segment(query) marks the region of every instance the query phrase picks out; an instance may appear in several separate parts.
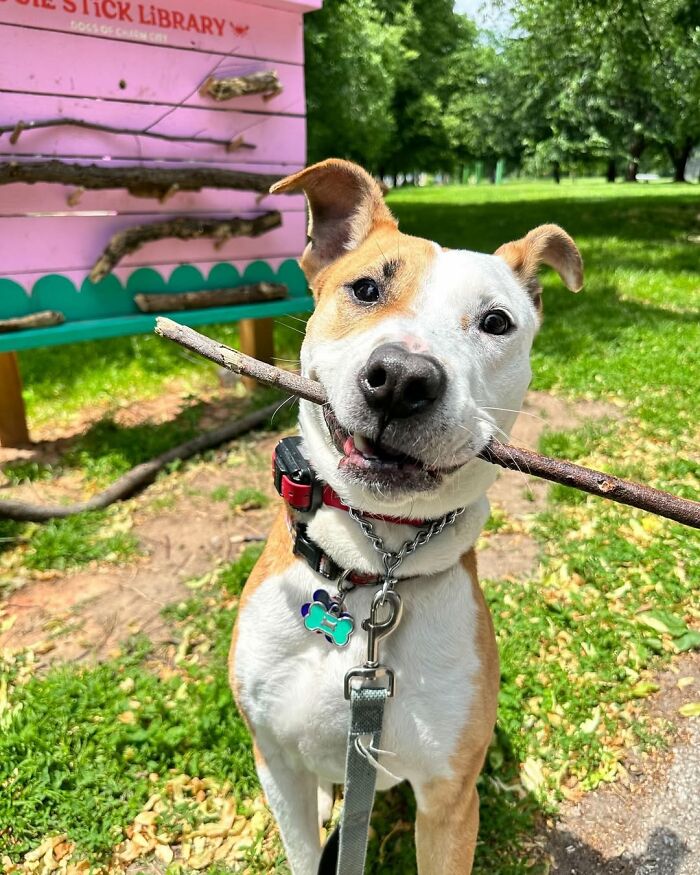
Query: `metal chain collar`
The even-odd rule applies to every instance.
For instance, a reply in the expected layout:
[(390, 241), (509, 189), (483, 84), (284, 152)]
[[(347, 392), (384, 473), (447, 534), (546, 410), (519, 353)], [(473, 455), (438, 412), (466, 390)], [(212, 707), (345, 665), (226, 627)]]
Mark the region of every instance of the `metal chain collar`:
[(376, 533), (373, 523), (354, 508), (349, 508), (349, 515), (358, 524), (366, 538), (370, 541), (374, 550), (381, 555), (385, 571), (384, 575), (383, 596), (389, 590), (393, 588), (397, 581), (394, 575), (406, 557), (414, 553), (418, 548), (423, 546), (449, 526), (453, 525), (458, 517), (465, 511), (465, 506), (449, 512), (437, 520), (433, 520), (427, 528), (420, 529), (413, 539), (407, 540), (398, 551), (390, 551), (385, 548), (383, 539)]

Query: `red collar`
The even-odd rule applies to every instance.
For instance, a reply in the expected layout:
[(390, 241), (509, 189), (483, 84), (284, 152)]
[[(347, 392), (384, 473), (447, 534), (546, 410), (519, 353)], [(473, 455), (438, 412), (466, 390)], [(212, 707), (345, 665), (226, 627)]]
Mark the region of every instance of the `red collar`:
[[(366, 518), (402, 525), (417, 527), (425, 525), (426, 520), (370, 513), (362, 510), (362, 516)], [(348, 512), (350, 508), (344, 504), (338, 495), (328, 484), (323, 484), (322, 501), (323, 505)]]
[[(313, 511), (323, 505), (348, 512), (350, 509), (329, 485), (320, 480), (301, 448), (302, 438), (297, 436), (282, 439), (275, 448), (272, 459), (274, 484), (279, 494), (292, 509), (304, 513)], [(365, 518), (403, 525), (420, 527), (426, 524), (425, 520), (370, 513), (362, 510), (362, 514)]]

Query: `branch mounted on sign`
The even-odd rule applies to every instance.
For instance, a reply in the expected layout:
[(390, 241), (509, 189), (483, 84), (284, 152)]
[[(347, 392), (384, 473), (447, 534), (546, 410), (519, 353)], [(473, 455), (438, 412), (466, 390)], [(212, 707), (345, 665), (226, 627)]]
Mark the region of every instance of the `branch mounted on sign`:
[(267, 100), (282, 93), (283, 88), (276, 71), (262, 71), (241, 76), (231, 77), (208, 77), (202, 85), (199, 91), (200, 97), (209, 97), (220, 102), (242, 96), (260, 94)]
[(139, 249), (147, 243), (170, 238), (189, 240), (205, 237), (213, 239), (215, 248), (219, 248), (231, 238), (243, 236), (256, 237), (281, 225), (281, 214), (277, 211), (270, 211), (251, 219), (236, 217), (228, 219), (206, 219), (186, 217), (178, 217), (160, 222), (133, 226), (114, 235), (88, 275), (93, 283), (97, 283), (110, 273), (123, 258)]
[(188, 292), (152, 294), (136, 294), (133, 299), (141, 312), (150, 313), (183, 311), (283, 299), (288, 295), (287, 285), (262, 281), (258, 283), (243, 285), (237, 287)]
[(32, 184), (42, 182), (68, 185), (84, 189), (98, 190), (124, 188), (133, 196), (163, 200), (180, 191), (199, 191), (203, 188), (253, 191), (266, 194), (279, 177), (274, 175), (210, 167), (186, 167), (180, 168), (137, 166), (109, 166), (75, 163), (54, 159), (46, 161), (19, 161), (0, 162), (0, 185), (19, 183)]
[(28, 131), (64, 126), (76, 127), (119, 135), (154, 138), (170, 142), (183, 142), (189, 144), (203, 144), (223, 146), (226, 152), (233, 152), (242, 149), (256, 149), (255, 145), (247, 142), (240, 136), (229, 138), (217, 138), (202, 136), (182, 136), (156, 132), (151, 130), (123, 128), (92, 122), (82, 119), (66, 117), (60, 117), (26, 122), (22, 120), (13, 125), (0, 125), (0, 136), (6, 133), (10, 133), (9, 141), (13, 145), (17, 144), (21, 136)]
[(61, 324), (65, 322), (65, 316), (61, 311), (43, 310), (25, 316), (0, 320), (0, 334), (7, 333), (35, 328), (40, 328), (53, 326)]

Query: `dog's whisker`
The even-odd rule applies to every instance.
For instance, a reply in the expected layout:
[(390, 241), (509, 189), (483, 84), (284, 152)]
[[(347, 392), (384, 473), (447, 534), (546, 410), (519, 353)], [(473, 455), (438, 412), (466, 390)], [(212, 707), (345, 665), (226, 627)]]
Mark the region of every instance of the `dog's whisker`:
[(514, 413), (527, 416), (544, 422), (548, 421), (545, 418), (538, 414), (523, 410), (517, 410), (506, 408), (479, 405), (479, 409), (486, 411), (494, 411)]
[(284, 323), (279, 320), (274, 320), (275, 324), (285, 328), (293, 331), (301, 335), (301, 336), (305, 336), (305, 332), (303, 332), (294, 326), (290, 325)]
[(270, 424), (272, 424), (277, 413), (290, 401), (292, 401), (292, 407), (294, 402), (299, 400), (297, 395), (291, 395), (283, 401), (276, 409), (273, 413), (270, 419)]

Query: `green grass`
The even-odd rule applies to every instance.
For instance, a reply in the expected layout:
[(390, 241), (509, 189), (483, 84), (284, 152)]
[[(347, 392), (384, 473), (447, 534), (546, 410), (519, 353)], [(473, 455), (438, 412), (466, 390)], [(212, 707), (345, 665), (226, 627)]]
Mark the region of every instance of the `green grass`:
[[(177, 380), (180, 392), (195, 394), (203, 388), (211, 388), (217, 385), (216, 366), (202, 359), (196, 359), (173, 343), (153, 335), (111, 339), (28, 351), (19, 354), (29, 420), (36, 425), (69, 421), (77, 412), (92, 407), (102, 407), (109, 412), (118, 405), (157, 397), (171, 381)], [(304, 321), (299, 317), (282, 317), (275, 321), (277, 353), (281, 358), (296, 360)], [(228, 345), (239, 347), (239, 336), (236, 324), (200, 327), (201, 333), (210, 334)]]
[[(476, 871), (480, 875), (533, 875), (538, 855), (530, 842), (540, 812), (552, 812), (561, 796), (615, 777), (627, 748), (660, 744), (663, 725), (645, 717), (644, 699), (653, 689), (653, 672), (699, 639), (688, 631), (700, 626), (700, 538), (685, 527), (560, 487), (551, 488), (549, 509), (530, 525), (542, 548), (541, 566), (529, 581), (485, 581), (501, 647), (502, 681), (498, 736), (481, 782), (482, 824)], [(531, 183), (398, 191), (389, 198), (404, 231), (429, 236), (443, 244), (489, 251), (540, 223), (556, 220), (576, 238), (586, 262), (586, 289), (574, 297), (551, 275), (545, 276), (545, 321), (533, 354), (534, 387), (576, 398), (614, 400), (624, 417), (544, 436), (542, 451), (638, 479), (695, 499), (700, 498), (697, 403), (700, 392), (700, 245), (700, 188), (688, 186), (587, 183)], [(0, 827), (0, 850), (16, 858), (50, 830), (65, 830), (97, 859), (106, 855), (149, 791), (147, 773), (173, 768), (231, 781), (240, 794), (257, 793), (247, 734), (233, 707), (225, 678), (225, 660), (236, 597), (257, 555), (249, 550), (241, 560), (196, 583), (191, 600), (168, 611), (178, 642), (178, 677), (159, 677), (157, 661), (138, 648), (100, 667), (63, 667), (16, 684), (17, 664), (4, 667), (9, 690), (4, 705), (0, 681), (0, 788), (0, 824), (12, 822), (12, 834)], [(135, 398), (158, 392), (172, 377), (196, 387), (203, 370), (157, 339), (116, 342), (105, 362), (97, 349), (74, 348), (75, 368), (63, 360), (58, 396), (51, 391), (52, 359), (26, 367), (34, 352), (22, 361), (33, 414), (41, 421), (56, 415), (62, 393), (69, 411), (99, 401), (104, 385), (110, 398)], [(138, 461), (141, 443), (151, 451), (175, 436), (154, 428), (134, 433), (103, 422), (58, 463), (89, 469), (95, 481)], [(415, 872), (410, 824), (414, 811), (410, 793), (402, 789), (380, 800), (374, 822), (379, 837), (370, 848), (371, 872)], [(133, 726), (116, 720), (135, 696), (143, 703)], [(14, 466), (14, 479), (51, 477), (52, 471)], [(217, 489), (211, 500), (242, 503), (237, 494)], [(298, 336), (288, 331), (284, 356), (294, 357)], [(129, 675), (138, 689), (125, 697), (118, 684)], [(488, 525), (493, 533), (509, 525), (501, 512)], [(48, 536), (47, 556), (60, 556), (63, 547)], [(196, 428), (196, 414), (182, 420), (183, 435)], [(7, 555), (32, 548), (3, 541)], [(186, 703), (175, 697), (185, 680)], [(229, 340), (231, 328), (211, 332)], [(521, 763), (526, 792), (519, 785)]]
[(68, 570), (78, 568), (94, 561), (123, 561), (134, 555), (138, 548), (137, 540), (128, 530), (128, 521), (117, 507), (105, 511), (87, 512), (63, 519), (54, 519), (44, 524), (20, 523), (8, 520), (0, 520), (0, 557), (5, 552), (13, 551), (9, 565), (15, 569), (22, 566), (33, 571)]
[[(250, 548), (238, 562), (224, 569), (216, 585), (204, 588), (196, 597), (169, 610), (179, 642), (176, 658), (177, 673), (157, 671), (165, 666), (153, 661), (148, 641), (134, 640), (121, 657), (93, 667), (59, 666), (44, 676), (31, 676), (16, 684), (25, 659), (0, 662), (0, 689), (11, 690), (5, 709), (0, 697), (0, 853), (16, 857), (37, 844), (44, 835), (65, 832), (91, 860), (103, 860), (123, 836), (122, 829), (128, 825), (154, 790), (153, 772), (165, 781), (171, 770), (196, 775), (214, 775), (231, 782), (242, 799), (258, 789), (247, 732), (232, 702), (226, 672), (226, 658), (235, 609), (221, 600), (239, 591), (261, 549)], [(127, 723), (124, 714), (133, 715)]]

